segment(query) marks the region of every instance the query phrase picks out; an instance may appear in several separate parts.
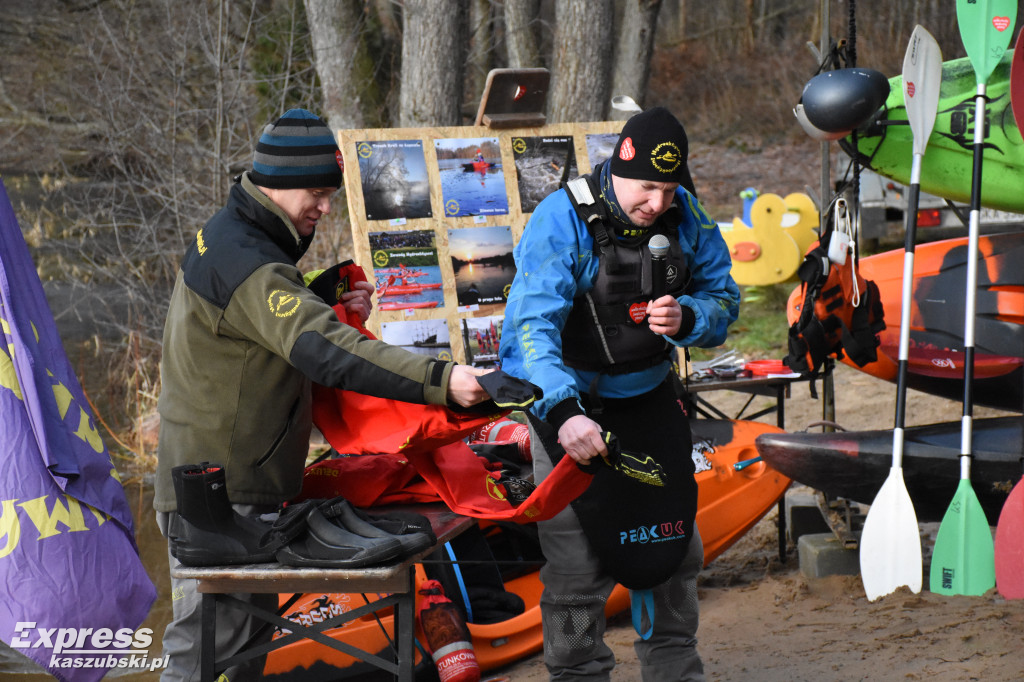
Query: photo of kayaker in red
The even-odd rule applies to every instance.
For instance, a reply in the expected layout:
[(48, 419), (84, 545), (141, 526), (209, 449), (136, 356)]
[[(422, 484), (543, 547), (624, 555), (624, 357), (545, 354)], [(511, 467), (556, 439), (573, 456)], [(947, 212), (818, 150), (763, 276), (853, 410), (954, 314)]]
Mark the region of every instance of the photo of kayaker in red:
[(499, 215), (508, 213), (508, 200), (501, 160), (500, 146), (497, 138), (451, 138), (434, 140), (441, 185), (444, 215), (450, 217), (485, 215)]

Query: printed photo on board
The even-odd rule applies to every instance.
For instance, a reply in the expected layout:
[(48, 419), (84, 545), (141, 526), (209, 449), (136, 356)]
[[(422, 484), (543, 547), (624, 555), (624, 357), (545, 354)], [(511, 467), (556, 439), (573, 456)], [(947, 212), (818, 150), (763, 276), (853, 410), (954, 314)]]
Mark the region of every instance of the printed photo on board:
[(586, 134), (586, 144), (588, 156), (592, 170), (597, 165), (611, 157), (617, 143), (619, 134), (617, 133), (610, 133), (606, 134)]
[(361, 185), (367, 220), (388, 220), (397, 218), (414, 219), (432, 217), (430, 191), (422, 143), (420, 140), (393, 140), (389, 141), (362, 141), (356, 145), (361, 181)]
[(444, 296), (435, 238), (433, 230), (406, 230), (369, 233), (369, 238), (379, 310), (394, 310), (443, 307)]
[(498, 352), (503, 321), (503, 316), (488, 316), (486, 317), (467, 318), (461, 320), (464, 346), (466, 350), (467, 361), (471, 366), (485, 368), (495, 367), (498, 363)]
[(392, 345), (396, 345), (414, 353), (435, 357), (443, 361), (449, 361), (453, 360), (449, 329), (447, 319), (431, 319), (388, 322), (383, 322), (381, 326), (381, 336), (382, 340)]
[(507, 226), (492, 226), (448, 229), (449, 247), (455, 279), (457, 301), (460, 308), (472, 306), (504, 304), (516, 271), (512, 254), (513, 246), (511, 228)]
[(439, 139), (434, 142), (437, 156), (445, 217), (508, 214), (507, 191), (502, 167), (498, 138), (473, 138), (469, 139)]
[(559, 188), (562, 183), (578, 175), (575, 156), (575, 151), (572, 137), (517, 137), (512, 139), (512, 146), (519, 189), (521, 209), (524, 214), (533, 212), (542, 199)]

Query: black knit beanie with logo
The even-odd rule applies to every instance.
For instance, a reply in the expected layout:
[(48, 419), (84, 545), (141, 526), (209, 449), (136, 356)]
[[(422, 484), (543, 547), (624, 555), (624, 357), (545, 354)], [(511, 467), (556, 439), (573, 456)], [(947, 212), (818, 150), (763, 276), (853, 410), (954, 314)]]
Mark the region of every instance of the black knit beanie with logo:
[(292, 109), (264, 128), (256, 146), (250, 178), (255, 185), (275, 189), (339, 188), (342, 182), (343, 160), (334, 136), (325, 123), (315, 115), (305, 109)]
[(696, 194), (687, 165), (688, 143), (684, 128), (675, 116), (664, 107), (655, 107), (634, 115), (625, 123), (610, 161), (611, 174), (624, 178), (662, 182), (678, 183), (692, 194)]

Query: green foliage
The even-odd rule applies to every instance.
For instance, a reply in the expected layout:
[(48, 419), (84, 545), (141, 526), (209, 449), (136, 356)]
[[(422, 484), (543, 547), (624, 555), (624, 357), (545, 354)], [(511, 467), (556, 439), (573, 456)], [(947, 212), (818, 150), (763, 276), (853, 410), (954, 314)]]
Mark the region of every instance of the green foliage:
[(739, 318), (730, 328), (727, 341), (722, 347), (711, 349), (690, 349), (691, 359), (695, 361), (711, 359), (729, 350), (735, 350), (747, 360), (760, 359), (781, 359), (786, 353), (788, 324), (786, 316), (786, 306), (789, 296), (796, 284), (776, 284), (778, 285), (741, 287), (742, 295)]

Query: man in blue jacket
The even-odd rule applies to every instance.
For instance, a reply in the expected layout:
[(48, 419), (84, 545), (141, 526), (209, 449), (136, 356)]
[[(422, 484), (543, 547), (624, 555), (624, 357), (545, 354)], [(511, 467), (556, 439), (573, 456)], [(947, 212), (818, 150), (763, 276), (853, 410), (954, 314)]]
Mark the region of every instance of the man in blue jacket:
[[(500, 353), (503, 370), (538, 385), (544, 392), (530, 414), (535, 475), (539, 483), (563, 455), (598, 472), (589, 490), (556, 518), (539, 524), (541, 545), (548, 563), (541, 569), (545, 660), (552, 679), (607, 679), (616, 661), (604, 641), (604, 605), (616, 581), (632, 589), (634, 604), (643, 603), (647, 617), (636, 622), (643, 635), (635, 645), (645, 680), (704, 680), (703, 667), (696, 649), (697, 610), (696, 575), (703, 563), (703, 550), (694, 520), (697, 496), (689, 427), (672, 364), (677, 347), (721, 345), (738, 313), (739, 289), (730, 276), (731, 258), (717, 226), (697, 203), (686, 164), (687, 140), (682, 126), (668, 110), (659, 107), (635, 115), (625, 124), (611, 159), (549, 196), (537, 207), (514, 251), (517, 271), (507, 303)], [(651, 239), (669, 248), (651, 248)]]

